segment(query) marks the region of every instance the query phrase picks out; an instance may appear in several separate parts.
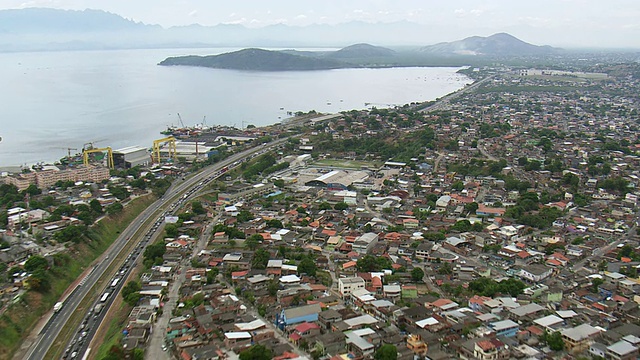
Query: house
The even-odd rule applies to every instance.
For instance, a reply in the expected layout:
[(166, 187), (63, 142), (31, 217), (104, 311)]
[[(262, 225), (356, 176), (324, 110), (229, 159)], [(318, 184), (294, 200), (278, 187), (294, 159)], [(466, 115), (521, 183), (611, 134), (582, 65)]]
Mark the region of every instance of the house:
[(496, 333), (496, 336), (515, 337), (519, 329), (519, 324), (511, 320), (501, 320), (503, 321), (493, 322), (488, 324), (489, 328)]
[(416, 356), (423, 357), (427, 354), (428, 350), (428, 346), (422, 339), (420, 335), (415, 334), (411, 334), (407, 336), (406, 342), (407, 348), (411, 350)]
[(567, 350), (573, 352), (580, 352), (584, 351), (588, 349), (591, 341), (594, 337), (600, 333), (600, 329), (595, 328), (589, 324), (582, 324), (576, 327), (565, 329), (561, 331), (562, 338), (564, 343)]
[(553, 269), (545, 266), (536, 264), (531, 264), (533, 265), (523, 266), (518, 274), (520, 277), (526, 281), (533, 282), (537, 283), (542, 281), (547, 278), (553, 273)]
[(321, 310), (321, 306), (318, 302), (314, 304), (306, 305), (282, 310), (281, 313), (276, 316), (276, 325), (282, 329), (289, 325), (305, 322), (314, 322), (318, 320), (318, 315)]
[(378, 234), (370, 232), (362, 235), (356, 238), (352, 245), (352, 250), (360, 254), (364, 254), (368, 253), (377, 245), (379, 238)]
[(295, 327), (293, 332), (290, 334), (289, 339), (293, 341), (296, 345), (301, 339), (308, 339), (316, 336), (320, 334), (320, 327), (318, 324), (306, 322), (303, 322)]
[(626, 341), (622, 340), (611, 345), (606, 348), (606, 358), (614, 360), (630, 360), (637, 359), (638, 353), (638, 347), (633, 345)]
[(493, 339), (481, 340), (476, 342), (474, 346), (474, 357), (480, 360), (487, 360), (508, 359), (510, 354), (506, 345), (498, 339), (492, 338)]
[(348, 297), (354, 290), (363, 289), (365, 288), (365, 281), (363, 278), (355, 276), (357, 277), (345, 278), (340, 278), (338, 282), (339, 287), (339, 291), (343, 298)]

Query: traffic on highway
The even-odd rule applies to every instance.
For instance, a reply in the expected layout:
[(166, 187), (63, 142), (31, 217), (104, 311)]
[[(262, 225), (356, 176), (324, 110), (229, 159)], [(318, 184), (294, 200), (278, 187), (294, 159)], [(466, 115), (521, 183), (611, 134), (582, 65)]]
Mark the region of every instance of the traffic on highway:
[[(142, 212), (120, 235), (105, 253), (103, 257), (66, 297), (59, 309), (52, 314), (49, 320), (41, 330), (24, 359), (44, 359), (63, 329), (80, 304), (87, 296), (94, 297), (93, 305), (88, 308), (73, 336), (64, 348), (61, 359), (85, 358), (89, 354), (92, 341), (112, 303), (120, 291), (144, 250), (161, 232), (165, 222), (165, 217), (173, 215), (195, 194), (199, 192), (213, 180), (220, 177), (230, 170), (239, 166), (244, 162), (269, 151), (285, 142), (287, 137), (267, 144), (249, 149), (232, 155), (219, 163), (210, 166), (188, 178), (174, 183), (161, 198)], [(119, 268), (113, 274), (104, 289), (93, 289), (93, 285), (97, 283), (114, 263), (120, 263)], [(131, 239), (135, 241), (141, 239), (126, 257), (120, 253)], [(141, 229), (145, 229), (143, 235), (138, 235)], [(154, 221), (149, 225), (149, 219)]]

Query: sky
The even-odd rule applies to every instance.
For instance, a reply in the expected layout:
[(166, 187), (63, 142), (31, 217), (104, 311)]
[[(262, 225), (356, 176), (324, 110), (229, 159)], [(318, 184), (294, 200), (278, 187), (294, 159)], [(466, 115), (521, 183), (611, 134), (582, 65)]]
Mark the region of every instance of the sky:
[(133, 20), (165, 27), (198, 23), (202, 25), (214, 25), (222, 23), (242, 24), (248, 27), (260, 27), (278, 23), (300, 26), (319, 23), (334, 24), (352, 21), (381, 22), (408, 21), (429, 25), (442, 30), (442, 41), (450, 41), (473, 35), (487, 36), (497, 32), (508, 32), (528, 42), (557, 46), (626, 47), (640, 47), (640, 0), (414, 0), (224, 0), (0, 0), (0, 9), (35, 7), (81, 10), (89, 8), (105, 10)]

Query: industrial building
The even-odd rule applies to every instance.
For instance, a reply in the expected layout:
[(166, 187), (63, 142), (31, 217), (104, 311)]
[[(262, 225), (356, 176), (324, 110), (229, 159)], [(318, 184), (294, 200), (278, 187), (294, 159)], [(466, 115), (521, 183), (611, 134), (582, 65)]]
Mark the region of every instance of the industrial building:
[(325, 187), (330, 190), (345, 190), (349, 186), (353, 184), (362, 182), (369, 177), (368, 173), (364, 171), (352, 171), (348, 172), (341, 170), (334, 170), (306, 182), (305, 185), (310, 186)]
[(126, 169), (131, 168), (137, 166), (148, 166), (151, 160), (149, 152), (146, 148), (138, 146), (131, 146), (113, 151), (113, 156), (116, 169), (117, 168), (122, 168)]
[[(216, 143), (213, 147), (212, 145), (208, 145), (204, 142), (190, 141), (178, 141), (175, 143), (176, 147), (176, 157), (183, 158), (188, 161), (192, 161), (196, 159), (202, 160), (206, 159), (210, 152), (217, 147), (224, 145)], [(170, 157), (169, 151), (169, 147), (165, 146), (160, 149), (160, 156), (162, 159), (166, 159)]]

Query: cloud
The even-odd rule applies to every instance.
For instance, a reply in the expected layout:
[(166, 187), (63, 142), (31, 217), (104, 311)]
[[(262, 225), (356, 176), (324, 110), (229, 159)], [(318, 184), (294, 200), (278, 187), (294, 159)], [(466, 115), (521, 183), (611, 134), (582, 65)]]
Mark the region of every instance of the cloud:
[(197, 16), (198, 12), (198, 10), (195, 10), (191, 11), (188, 15), (188, 16), (193, 17)]
[(299, 14), (301, 15), (298, 15), (294, 18), (298, 20), (303, 20), (307, 18), (307, 16), (303, 14)]

